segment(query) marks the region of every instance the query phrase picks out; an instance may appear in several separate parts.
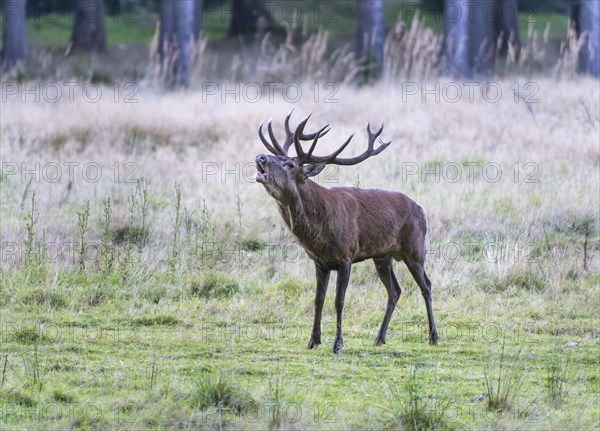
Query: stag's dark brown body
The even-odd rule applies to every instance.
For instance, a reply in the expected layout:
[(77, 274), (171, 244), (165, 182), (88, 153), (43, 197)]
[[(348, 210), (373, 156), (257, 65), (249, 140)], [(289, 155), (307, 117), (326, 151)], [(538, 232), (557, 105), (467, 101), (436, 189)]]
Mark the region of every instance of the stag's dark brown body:
[(349, 262), (354, 263), (373, 258), (379, 259), (392, 257), (397, 260), (410, 259), (420, 261), (425, 259), (424, 241), (426, 232), (426, 223), (422, 208), (404, 194), (385, 190), (363, 189), (344, 187), (327, 189), (309, 180), (297, 186), (298, 194), (289, 205), (278, 203), (280, 213), (285, 223), (311, 258), (332, 269), (340, 262)]
[[(352, 136), (332, 155), (321, 157), (312, 155), (317, 141), (329, 131), (327, 126), (312, 134), (305, 135), (304, 130), (308, 117), (301, 123), (293, 134), (289, 127), (290, 112), (285, 122), (287, 137), (283, 146), (276, 140), (270, 122), (268, 129), (271, 141), (267, 141), (262, 132), (262, 124), (259, 130), (260, 139), (274, 156), (260, 155), (256, 156), (257, 170), (257, 179), (277, 202), (280, 213), (285, 223), (315, 264), (317, 283), (315, 301), (315, 315), (313, 329), (308, 347), (313, 348), (321, 343), (321, 315), (331, 270), (337, 271), (335, 307), (337, 315), (337, 328), (333, 349), (334, 353), (339, 353), (343, 347), (342, 330), (342, 314), (346, 289), (349, 280), (351, 264), (373, 258), (378, 275), (388, 292), (388, 301), (383, 321), (374, 345), (385, 344), (387, 328), (401, 291), (392, 268), (392, 259), (404, 261), (420, 288), (426, 304), (429, 326), (429, 342), (436, 345), (438, 338), (433, 315), (431, 296), (431, 284), (424, 270), (426, 223), (422, 208), (402, 193), (381, 190), (344, 187), (328, 189), (322, 187), (307, 178), (317, 175), (327, 164), (350, 165), (359, 163), (367, 158), (380, 152), (390, 144), (379, 141), (381, 145), (375, 150), (374, 143), (383, 130), (383, 126), (374, 134), (368, 126), (369, 141), (367, 150), (359, 156), (351, 158), (337, 157), (350, 141)], [(301, 141), (314, 140), (307, 154), (302, 148)], [(293, 142), (297, 153), (297, 157), (290, 157), (286, 154)]]

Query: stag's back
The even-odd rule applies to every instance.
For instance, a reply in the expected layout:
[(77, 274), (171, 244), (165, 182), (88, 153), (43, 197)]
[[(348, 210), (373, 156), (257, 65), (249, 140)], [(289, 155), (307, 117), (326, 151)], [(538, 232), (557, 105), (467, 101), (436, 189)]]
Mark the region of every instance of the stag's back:
[(346, 187), (327, 189), (307, 181), (307, 190), (302, 195), (303, 208), (309, 223), (316, 228), (311, 232), (302, 232), (296, 235), (309, 254), (323, 261), (345, 259), (356, 261), (383, 256), (392, 256), (399, 260), (410, 257), (422, 260), (425, 252), (424, 241), (426, 230), (425, 217), (422, 208), (403, 193), (374, 189), (362, 189)]

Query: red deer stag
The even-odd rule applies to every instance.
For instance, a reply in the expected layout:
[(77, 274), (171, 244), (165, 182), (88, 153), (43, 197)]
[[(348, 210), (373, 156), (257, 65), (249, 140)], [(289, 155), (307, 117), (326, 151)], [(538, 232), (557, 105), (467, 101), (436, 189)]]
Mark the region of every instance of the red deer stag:
[[(259, 129), (259, 138), (272, 155), (256, 155), (257, 180), (276, 201), (284, 222), (316, 265), (316, 290), (314, 324), (308, 348), (312, 349), (321, 343), (321, 316), (331, 270), (338, 271), (335, 302), (337, 322), (333, 353), (339, 353), (343, 348), (342, 327), (342, 311), (352, 263), (373, 259), (378, 276), (388, 291), (387, 308), (374, 345), (379, 346), (385, 343), (388, 325), (401, 291), (392, 267), (392, 259), (404, 261), (420, 289), (426, 305), (429, 327), (429, 343), (433, 345), (438, 341), (431, 300), (431, 283), (424, 271), (426, 223), (423, 209), (403, 193), (372, 189), (363, 189), (347, 187), (325, 188), (308, 179), (319, 174), (327, 164), (354, 165), (382, 152), (390, 143), (380, 140), (376, 150), (373, 145), (383, 131), (383, 123), (379, 130), (372, 132), (368, 124), (368, 148), (363, 154), (350, 158), (337, 157), (348, 145), (354, 135), (350, 136), (340, 148), (328, 156), (313, 155), (316, 144), (330, 129), (328, 125), (311, 134), (304, 133), (309, 116), (292, 132), (289, 125), (291, 113), (285, 119), (286, 140), (282, 146), (275, 137), (271, 123), (267, 123), (270, 143), (263, 134), (263, 124)], [(301, 141), (313, 141), (307, 153), (303, 150)], [(288, 149), (294, 144), (296, 157), (288, 156)]]

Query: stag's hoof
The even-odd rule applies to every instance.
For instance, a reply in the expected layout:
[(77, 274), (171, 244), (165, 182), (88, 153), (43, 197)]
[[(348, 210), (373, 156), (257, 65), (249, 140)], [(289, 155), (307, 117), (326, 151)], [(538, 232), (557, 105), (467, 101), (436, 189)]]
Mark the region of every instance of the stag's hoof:
[(343, 348), (343, 339), (341, 338), (336, 338), (336, 339), (333, 346), (332, 352), (335, 354), (340, 354)]
[(385, 338), (381, 337), (378, 336), (375, 341), (374, 344), (375, 347), (381, 346), (386, 343)]
[(437, 345), (438, 343), (439, 336), (438, 336), (437, 332), (433, 332), (435, 333), (430, 334), (429, 340), (429, 344), (432, 345)]
[(308, 344), (308, 349), (313, 349), (317, 347), (321, 343), (320, 339), (316, 339), (315, 337), (311, 337)]

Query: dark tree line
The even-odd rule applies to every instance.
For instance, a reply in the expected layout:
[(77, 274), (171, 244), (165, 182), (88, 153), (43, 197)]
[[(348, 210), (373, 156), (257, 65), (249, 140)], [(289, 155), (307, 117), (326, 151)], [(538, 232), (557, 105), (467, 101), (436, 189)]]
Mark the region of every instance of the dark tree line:
[[(422, 0), (423, 7), (430, 10), (441, 7), (445, 22), (443, 57), (445, 73), (453, 76), (467, 78), (491, 73), (498, 49), (505, 51), (509, 43), (519, 48), (518, 9), (534, 12), (541, 9), (542, 0)], [(229, 8), (230, 23), (229, 36), (254, 34), (262, 22), (265, 31), (276, 31), (277, 26), (263, 0), (139, 0), (139, 4), (156, 5), (160, 15), (159, 56), (162, 63), (172, 55), (176, 59), (174, 79), (177, 86), (184, 86), (188, 84), (193, 42), (198, 39), (201, 29), (203, 8), (224, 5)], [(122, 4), (119, 0), (2, 0), (3, 41), (2, 69), (7, 70), (27, 58), (26, 17), (29, 5), (38, 13), (64, 9), (73, 11), (73, 29), (70, 48), (103, 52), (106, 48), (106, 33), (104, 23), (107, 5), (111, 12), (117, 13)], [(578, 36), (583, 42), (579, 57), (578, 71), (600, 77), (600, 0), (550, 0), (542, 4), (557, 10), (568, 12)], [(357, 0), (356, 55), (366, 67), (368, 76), (379, 76), (383, 66), (384, 24), (384, 0)]]
[(385, 37), (384, 24), (384, 0), (357, 0), (357, 10), (356, 53), (358, 59), (362, 59), (363, 64), (367, 67), (366, 74), (366, 79), (375, 78), (379, 76), (383, 68), (384, 54), (384, 41)]
[(77, 0), (75, 4), (74, 17), (74, 25), (71, 43), (73, 49), (82, 49), (88, 51), (94, 51), (101, 52), (105, 51), (106, 46), (105, 23), (105, 8), (103, 0)]
[(578, 72), (588, 74), (596, 77), (600, 77), (600, 0), (572, 0), (570, 6), (569, 14), (577, 35), (583, 42), (578, 59)]
[(26, 19), (26, 0), (5, 0), (2, 6), (3, 40), (2, 59), (2, 70), (8, 70), (15, 66), (17, 63), (25, 60), (27, 56)]
[(201, 9), (201, 4), (196, 0), (179, 0), (175, 1), (167, 0), (162, 0), (160, 6), (160, 27), (158, 53), (161, 67), (164, 67), (167, 63), (174, 62), (173, 66), (174, 74), (173, 78), (175, 87), (184, 87), (188, 85), (191, 66), (192, 47), (199, 34), (200, 30), (195, 24), (196, 11)]
[[(498, 49), (505, 50), (508, 42), (518, 48), (520, 44), (518, 29), (518, 6), (527, 6), (532, 14), (541, 5), (536, 1), (496, 0), (444, 0), (445, 34), (443, 58), (445, 72), (452, 76), (467, 78), (488, 74), (492, 68)], [(600, 77), (600, 0), (564, 0), (550, 2), (550, 6), (558, 10), (569, 11), (570, 17), (575, 26), (577, 35), (583, 42), (579, 53), (578, 72), (584, 74)], [(500, 37), (503, 42), (501, 45), (497, 43)]]
[[(444, 68), (449, 75), (460, 77), (469, 78), (475, 75), (483, 75), (488, 73), (492, 68), (498, 49), (506, 49), (509, 42), (518, 48), (520, 44), (520, 39), (518, 25), (517, 0), (480, 0), (476, 2), (469, 0), (446, 0), (444, 12), (445, 25), (444, 34)], [(503, 44), (497, 44), (500, 39)]]

